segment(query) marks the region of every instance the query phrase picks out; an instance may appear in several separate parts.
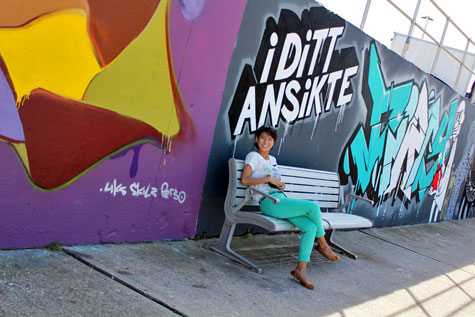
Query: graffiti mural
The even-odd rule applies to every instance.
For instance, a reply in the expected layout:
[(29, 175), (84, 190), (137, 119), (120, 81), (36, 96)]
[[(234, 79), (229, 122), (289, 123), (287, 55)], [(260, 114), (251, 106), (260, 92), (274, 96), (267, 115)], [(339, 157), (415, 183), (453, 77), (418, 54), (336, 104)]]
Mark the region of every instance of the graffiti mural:
[(453, 184), (449, 202), (447, 207), (446, 218), (447, 220), (458, 219), (463, 219), (475, 216), (474, 212), (475, 202), (474, 200), (475, 196), (475, 149), (475, 122), (472, 122), (468, 135), (468, 140), (465, 146), (463, 157), (455, 170), (455, 174), (453, 180)]
[[(0, 149), (3, 164), (0, 170), (0, 182), (2, 207), (0, 211), (0, 248), (43, 246), (52, 242), (67, 243), (85, 243), (158, 240), (165, 238), (184, 238), (194, 236), (206, 166), (213, 130), (208, 120), (216, 120), (219, 99), (245, 2), (225, 6), (218, 1), (174, 0), (146, 0), (117, 2), (112, 0), (24, 1), (5, 0), (0, 5), (0, 109), (2, 116), (0, 123)], [(223, 39), (219, 41), (208, 41), (214, 38)]]
[[(469, 132), (474, 116), (474, 106), (443, 83), (404, 60), (335, 14), (309, 1), (270, 1), (248, 2), (230, 66), (212, 147), (197, 232), (218, 234), (223, 218), (220, 212), (226, 192), (226, 183), (220, 175), (226, 174), (226, 162), (229, 157), (243, 158), (253, 147), (253, 133), (263, 124), (271, 125), (278, 130), (279, 138), (272, 153), (281, 164), (335, 171), (339, 172), (343, 193), (353, 193), (370, 199), (375, 203), (373, 208), (357, 201), (345, 211), (372, 219), (377, 226), (387, 226), (438, 221), (470, 216), (470, 203), (465, 197), (468, 172), (475, 144)], [(246, 25), (260, 26), (256, 30)], [(211, 223), (208, 219), (221, 219)]]
[[(24, 140), (16, 140), (25, 147), (22, 159), (34, 184), (46, 189), (52, 189), (73, 180), (93, 164), (106, 157), (119, 148), (136, 140), (149, 136), (163, 146), (163, 141), (178, 134), (179, 127), (176, 107), (182, 104), (174, 101), (174, 74), (168, 66), (171, 59), (167, 52), (166, 22), (167, 2), (143, 1), (136, 6), (124, 3), (110, 11), (105, 3), (92, 1), (82, 4), (88, 8), (89, 17), (80, 9), (66, 9), (41, 15), (21, 26), (0, 30), (1, 43), (0, 50), (4, 63), (4, 73), (11, 79), (12, 91), (15, 95), (19, 118), (24, 131)], [(108, 28), (125, 28), (116, 17), (129, 9), (133, 6), (142, 22), (135, 29), (125, 32), (133, 42), (118, 45), (113, 36), (102, 38), (101, 34), (106, 33)], [(136, 56), (141, 56), (143, 67), (138, 69), (135, 65)], [(151, 80), (153, 72), (162, 77), (160, 83)], [(108, 25), (98, 21), (98, 17), (107, 17)], [(131, 107), (137, 95), (141, 97), (141, 102)], [(157, 58), (168, 62), (161, 64), (154, 63)], [(142, 48), (147, 43), (155, 43), (154, 47)], [(129, 76), (133, 68), (135, 77)], [(159, 103), (158, 95), (164, 102)], [(109, 47), (108, 42), (115, 43)]]
[(246, 121), (249, 126), (249, 132), (252, 133), (267, 122), (276, 128), (281, 118), (288, 124), (307, 118), (312, 114), (317, 117), (331, 109), (332, 104), (336, 109), (352, 101), (352, 92), (350, 79), (358, 73), (358, 61), (352, 47), (335, 51), (335, 46), (345, 29), (343, 20), (338, 18), (320, 20), (316, 18), (324, 8), (314, 8), (303, 12), (301, 19), (294, 13), (288, 10), (282, 10), (277, 23), (272, 17), (267, 20), (258, 54), (253, 68), (248, 63), (244, 67), (229, 111), (230, 131), (233, 138), (242, 134)]
[(475, 155), (472, 161), (471, 167), (466, 180), (465, 189), (464, 195), (460, 204), (458, 219), (464, 219), (470, 217), (470, 218), (475, 216)]
[(470, 171), (467, 176), (466, 185), (465, 197), (462, 201), (460, 210), (461, 212), (459, 218), (463, 219), (469, 217), (475, 217), (475, 156), (473, 157)]
[(408, 206), (412, 199), (419, 203), (426, 192), (434, 198), (430, 217), (431, 221), (436, 219), (442, 209), (452, 171), (459, 132), (465, 117), (465, 101), (453, 100), (445, 112), (441, 112), (442, 105), (439, 98), (434, 91), (428, 92), (427, 84), (424, 80), (419, 86), (413, 81), (404, 83), (387, 85), (380, 67), (380, 59), (373, 43), (370, 48), (367, 87), (362, 87), (369, 92), (364, 94), (366, 103), (370, 105), (365, 126), (358, 127), (343, 154), (341, 175), (350, 175), (354, 181), (356, 193), (367, 196), (377, 204), (390, 199), (393, 206), (397, 202)]

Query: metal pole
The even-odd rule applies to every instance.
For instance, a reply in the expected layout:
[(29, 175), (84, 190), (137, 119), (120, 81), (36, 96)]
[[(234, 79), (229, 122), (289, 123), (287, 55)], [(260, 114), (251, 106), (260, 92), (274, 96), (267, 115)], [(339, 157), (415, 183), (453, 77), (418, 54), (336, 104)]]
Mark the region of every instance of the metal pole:
[[(475, 41), (474, 43), (461, 29), (458, 25), (453, 22), (455, 21), (451, 21), (452, 25), (466, 38), (469, 39), (471, 43), (475, 45)], [(439, 11), (442, 14), (447, 18), (448, 18), (448, 16), (437, 4), (434, 0), (429, 0)]]
[(471, 41), (468, 37), (467, 42), (463, 57), (461, 62), (459, 68), (456, 81), (455, 83), (454, 90), (457, 90), (457, 86), (458, 86), (461, 74), (462, 69), (462, 65), (465, 65), (465, 61), (467, 53)]
[[(471, 94), (471, 100), (470, 98), (471, 103), (474, 103), (475, 101), (475, 91), (471, 90), (473, 84), (474, 85), (475, 83), (473, 83), (471, 82), (473, 77), (474, 77), (472, 73), (471, 79), (470, 77), (469, 81), (469, 85), (472, 96)], [(474, 58), (472, 65), (472, 69), (474, 69), (475, 65), (475, 60)], [(472, 180), (475, 181), (475, 178)], [(474, 171), (475, 173), (475, 170)]]
[(450, 22), (450, 17), (447, 17), (446, 20), (445, 26), (441, 37), (440, 44), (438, 47), (438, 48), (434, 61), (432, 68), (430, 73), (433, 74), (435, 71), (436, 66), (440, 55), (441, 47), (443, 44), (448, 26)]
[(433, 19), (429, 16), (425, 16), (423, 17), (422, 18), (422, 19), (426, 19), (426, 21), (423, 32), (422, 38), (423, 40), (425, 33), (426, 35), (426, 29), (429, 21), (433, 21)]
[(422, 0), (418, 0), (414, 13), (413, 17), (411, 20), (411, 24), (409, 29), (407, 38), (403, 48), (403, 51), (401, 55), (404, 58), (408, 48), (410, 40), (411, 37), (413, 32), (415, 20), (417, 17), (421, 1)]
[[(385, 0), (387, 1), (393, 6), (405, 17), (409, 20), (422, 31), (423, 31), (423, 27), (421, 27), (418, 23), (414, 21), (391, 0)], [(460, 63), (462, 62), (453, 54), (447, 49), (445, 47), (441, 46), (442, 50), (443, 50), (450, 56), (455, 60)], [(440, 43), (432, 36), (428, 33), (425, 34), (435, 43), (440, 46)], [(474, 71), (464, 64), (463, 63), (463, 67), (465, 67), (471, 74), (475, 75)], [(471, 43), (473, 43), (473, 41), (469, 38), (466, 39)]]
[(360, 28), (362, 31), (364, 28), (364, 27), (367, 17), (370, 7), (371, 4), (371, 0), (367, 0), (365, 10), (361, 21)]

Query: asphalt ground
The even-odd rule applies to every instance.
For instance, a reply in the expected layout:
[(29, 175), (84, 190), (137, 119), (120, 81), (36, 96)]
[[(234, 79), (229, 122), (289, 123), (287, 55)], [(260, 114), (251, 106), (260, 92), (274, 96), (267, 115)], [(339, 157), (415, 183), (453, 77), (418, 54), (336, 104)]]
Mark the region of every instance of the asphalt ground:
[(234, 237), (232, 248), (255, 262), (263, 269), (260, 275), (205, 248), (206, 244), (215, 243), (216, 239), (173, 241), (133, 244), (112, 244), (63, 247), (62, 251), (49, 251), (45, 249), (13, 250), (0, 250), (0, 316), (346, 316), (475, 316), (475, 219), (428, 224), (337, 232), (334, 240), (359, 256), (356, 261), (342, 255), (340, 262), (328, 261), (317, 253), (313, 254), (308, 269), (309, 279), (317, 286), (313, 291), (306, 289), (293, 279), (290, 273), (297, 261), (299, 235), (295, 233)]

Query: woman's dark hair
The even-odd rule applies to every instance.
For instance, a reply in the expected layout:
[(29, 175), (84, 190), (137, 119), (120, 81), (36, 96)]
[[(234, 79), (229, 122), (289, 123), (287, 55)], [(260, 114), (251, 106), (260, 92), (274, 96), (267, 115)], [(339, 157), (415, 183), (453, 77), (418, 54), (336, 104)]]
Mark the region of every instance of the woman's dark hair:
[[(267, 133), (273, 138), (274, 142), (276, 141), (277, 137), (277, 130), (270, 126), (261, 126), (255, 133), (255, 138), (259, 138), (262, 133)], [(257, 148), (257, 143), (255, 143), (254, 144)]]

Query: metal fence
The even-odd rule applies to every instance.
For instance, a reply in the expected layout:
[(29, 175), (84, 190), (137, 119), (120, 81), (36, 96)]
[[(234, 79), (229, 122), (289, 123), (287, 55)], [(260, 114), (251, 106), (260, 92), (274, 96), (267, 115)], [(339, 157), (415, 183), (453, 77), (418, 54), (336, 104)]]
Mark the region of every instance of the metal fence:
[[(412, 17), (392, 0), (385, 0), (398, 12), (410, 21), (410, 25), (404, 47), (400, 55), (405, 58), (409, 46), (413, 37), (412, 38), (415, 26), (434, 43), (438, 48), (432, 66), (430, 73), (433, 74), (438, 64), (441, 51), (443, 51), (458, 63), (458, 70), (455, 82), (452, 88), (458, 91), (465, 90), (469, 87), (459, 87), (461, 74), (464, 68), (472, 75), (472, 79), (475, 74), (472, 67), (466, 63), (466, 59), (470, 45), (475, 45), (475, 44), (467, 34), (451, 19), (447, 13), (443, 11), (437, 3), (433, 0), (428, 0), (445, 18), (445, 25), (440, 40), (437, 39), (426, 31), (427, 22), (429, 21), (430, 16), (422, 17), (426, 19), (426, 25), (423, 27), (415, 21), (419, 14), (420, 5), (422, 0), (418, 0), (414, 11)], [(444, 44), (445, 37), (450, 24), (466, 39), (465, 49), (461, 59), (453, 54), (453, 51), (449, 50)], [(372, 0), (367, 0), (363, 16), (360, 25), (360, 29), (364, 30), (365, 25), (371, 5)], [(475, 95), (468, 96), (473, 100), (475, 99)]]

